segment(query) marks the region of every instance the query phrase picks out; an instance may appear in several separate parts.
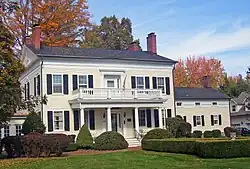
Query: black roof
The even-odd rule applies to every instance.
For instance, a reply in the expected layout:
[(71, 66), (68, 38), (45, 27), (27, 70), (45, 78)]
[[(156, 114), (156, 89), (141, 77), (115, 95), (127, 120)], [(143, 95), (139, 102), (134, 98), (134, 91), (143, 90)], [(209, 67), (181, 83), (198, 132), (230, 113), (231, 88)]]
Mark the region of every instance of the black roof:
[(177, 88), (179, 87), (175, 88), (175, 98), (178, 99), (231, 99), (228, 96), (213, 88), (188, 88), (182, 87), (184, 88)]
[(159, 55), (150, 53), (146, 51), (140, 51), (120, 50), (116, 50), (97, 48), (86, 48), (66, 47), (53, 47), (45, 46), (41, 45), (41, 48), (39, 50), (35, 50), (33, 46), (31, 45), (26, 46), (33, 51), (37, 56), (50, 57), (65, 57), (93, 59), (111, 59), (128, 60), (149, 61), (163, 62), (176, 63), (176, 61), (170, 59)]

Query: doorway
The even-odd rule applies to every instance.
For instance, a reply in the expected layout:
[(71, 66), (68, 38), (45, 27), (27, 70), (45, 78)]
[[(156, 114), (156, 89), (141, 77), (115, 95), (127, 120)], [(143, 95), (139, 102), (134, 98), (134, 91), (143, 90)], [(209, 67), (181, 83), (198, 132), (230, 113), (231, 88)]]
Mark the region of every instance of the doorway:
[(115, 112), (116, 113), (111, 113), (111, 125), (112, 131), (118, 132), (119, 133), (123, 135), (123, 125), (122, 120), (123, 122), (122, 118), (121, 113)]

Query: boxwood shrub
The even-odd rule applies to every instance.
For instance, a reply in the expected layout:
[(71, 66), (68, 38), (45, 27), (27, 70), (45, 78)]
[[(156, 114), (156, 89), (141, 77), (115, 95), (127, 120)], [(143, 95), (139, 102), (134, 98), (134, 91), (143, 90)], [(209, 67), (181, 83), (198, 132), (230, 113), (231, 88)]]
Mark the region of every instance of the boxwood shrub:
[(218, 138), (218, 139), (205, 138), (207, 139), (163, 139), (159, 140), (155, 139), (144, 140), (142, 144), (142, 149), (146, 150), (155, 151), (165, 152), (176, 153), (191, 154), (196, 155), (200, 157), (207, 158), (221, 158), (244, 157), (249, 157), (250, 155), (250, 139), (242, 139), (244, 138), (234, 140)]
[(212, 130), (212, 134), (213, 138), (220, 138), (221, 136), (221, 131), (217, 129), (218, 130)]
[(128, 148), (128, 144), (124, 137), (120, 134), (117, 132), (111, 131), (107, 131), (109, 132), (105, 132), (98, 136), (95, 140), (95, 144), (94, 148), (98, 150), (117, 150), (124, 149)]
[(205, 131), (204, 134), (204, 138), (212, 138), (213, 136), (213, 132), (211, 131)]
[(193, 131), (192, 136), (194, 138), (201, 138), (202, 136), (202, 131), (198, 130), (194, 130), (196, 131)]
[(165, 129), (153, 129), (148, 132), (147, 133), (143, 138), (143, 140), (150, 139), (160, 139), (171, 138), (175, 137), (167, 130)]
[(67, 152), (73, 151), (77, 151), (80, 147), (77, 143), (70, 143), (66, 149)]

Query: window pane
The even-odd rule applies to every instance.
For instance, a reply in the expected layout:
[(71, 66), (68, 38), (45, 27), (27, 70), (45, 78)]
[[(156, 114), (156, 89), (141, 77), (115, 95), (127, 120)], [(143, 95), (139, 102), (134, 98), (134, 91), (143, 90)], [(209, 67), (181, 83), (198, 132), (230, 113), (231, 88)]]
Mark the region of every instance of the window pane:
[(79, 85), (85, 84), (86, 86), (87, 82), (87, 76), (86, 75), (83, 75), (79, 76)]
[(63, 112), (61, 111), (55, 111), (54, 114), (54, 126), (55, 130), (63, 130)]
[(8, 137), (9, 135), (9, 126), (5, 126), (4, 129), (4, 137)]
[(197, 125), (201, 125), (201, 117), (200, 116), (196, 116), (196, 121)]
[(114, 87), (114, 81), (110, 80), (108, 80), (107, 83), (107, 87), (115, 88)]
[(137, 77), (137, 85), (144, 85), (144, 81), (143, 77)]
[(20, 136), (21, 134), (22, 129), (22, 125), (16, 125), (16, 136)]
[(62, 93), (62, 75), (53, 75), (53, 93)]
[(53, 75), (53, 83), (61, 84), (62, 82), (62, 75)]
[(53, 85), (53, 92), (56, 93), (62, 93), (62, 85)]
[(163, 85), (164, 87), (164, 78), (162, 77), (158, 77), (157, 80), (157, 84), (159, 85)]
[(139, 126), (146, 126), (146, 121), (145, 114), (145, 110), (139, 110), (139, 115), (138, 113), (139, 117)]

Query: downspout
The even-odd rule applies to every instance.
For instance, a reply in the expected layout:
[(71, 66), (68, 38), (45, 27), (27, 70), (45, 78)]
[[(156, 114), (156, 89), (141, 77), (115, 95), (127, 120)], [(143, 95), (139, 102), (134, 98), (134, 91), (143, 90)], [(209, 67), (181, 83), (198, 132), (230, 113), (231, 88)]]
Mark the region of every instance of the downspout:
[(172, 79), (173, 85), (173, 90), (174, 94), (173, 92), (174, 98), (174, 107), (175, 117), (176, 115), (176, 106), (175, 93), (175, 88), (174, 77), (175, 63), (172, 70), (172, 74), (173, 80)]
[(40, 90), (41, 102), (42, 100), (41, 105), (41, 118), (43, 122), (43, 115), (44, 117), (43, 112), (44, 114), (43, 109), (43, 73), (42, 75), (43, 69), (43, 59), (41, 55), (40, 69)]

